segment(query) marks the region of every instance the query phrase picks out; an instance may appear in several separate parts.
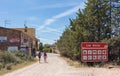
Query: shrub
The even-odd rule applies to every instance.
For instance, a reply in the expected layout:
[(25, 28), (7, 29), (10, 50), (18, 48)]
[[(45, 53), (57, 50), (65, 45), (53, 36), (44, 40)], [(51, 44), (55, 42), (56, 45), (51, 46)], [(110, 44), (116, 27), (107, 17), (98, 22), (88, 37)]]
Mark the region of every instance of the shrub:
[(2, 62), (3, 51), (2, 53), (0, 50), (0, 62)]
[(31, 56), (27, 56), (28, 61), (34, 61), (34, 58)]
[(10, 52), (5, 52), (3, 56), (2, 57), (3, 61), (5, 64), (10, 63), (18, 62), (17, 61), (17, 57), (13, 54)]
[(6, 51), (4, 52), (0, 52), (0, 71), (2, 68), (6, 68), (7, 70), (11, 70), (13, 65), (15, 65), (19, 63), (21, 63), (27, 61), (32, 61), (35, 59), (31, 56), (29, 56), (22, 52), (18, 51), (14, 51), (10, 52)]
[(3, 64), (1, 62), (0, 65), (0, 71), (3, 67)]
[[(33, 57), (29, 56), (22, 52), (18, 51), (11, 52), (5, 51), (7, 52), (3, 52), (5, 53), (3, 54), (1, 59), (3, 60), (1, 61), (4, 65), (4, 69), (6, 67), (8, 67), (9, 70), (10, 64), (8, 63), (12, 63), (16, 65), (16, 64), (21, 63), (25, 61), (33, 61), (35, 59)], [(11, 64), (11, 66), (12, 66), (12, 65)]]
[(16, 51), (15, 53), (14, 51), (15, 56), (19, 58), (23, 61), (33, 61), (35, 59), (31, 56), (27, 55), (24, 53), (20, 51)]
[(52, 52), (52, 49), (50, 48), (45, 48), (42, 50), (50, 53)]
[(12, 63), (8, 64), (7, 63), (6, 68), (7, 70), (11, 70), (12, 68)]
[(109, 46), (108, 47), (108, 52), (109, 56), (108, 54), (109, 60), (110, 62), (114, 62), (119, 64), (120, 62), (120, 36), (116, 36), (116, 37), (111, 38), (108, 40), (104, 39), (103, 42), (107, 42)]
[(25, 57), (26, 56), (23, 52), (19, 51), (15, 52), (14, 51), (15, 56), (16, 56), (22, 59), (22, 57)]
[(27, 59), (27, 55), (24, 53), (20, 51), (16, 51), (15, 53), (14, 51), (15, 56), (20, 58), (22, 61), (26, 61)]

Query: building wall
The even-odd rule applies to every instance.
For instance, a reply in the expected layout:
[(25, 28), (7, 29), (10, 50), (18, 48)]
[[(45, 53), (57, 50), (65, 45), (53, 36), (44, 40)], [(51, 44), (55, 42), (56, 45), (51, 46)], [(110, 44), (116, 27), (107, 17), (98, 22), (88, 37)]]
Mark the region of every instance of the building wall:
[(17, 30), (11, 29), (0, 27), (0, 50), (8, 50), (8, 47), (9, 49), (11, 45), (11, 48), (14, 46), (18, 48), (19, 51), (21, 48), (21, 46), (25, 46), (29, 48), (32, 48), (33, 46), (33, 39), (25, 33), (22, 32)]
[[(28, 34), (22, 33), (22, 36), (21, 36), (21, 45), (26, 45), (27, 47), (29, 47), (29, 48), (33, 48), (33, 39), (30, 36), (27, 35)], [(27, 39), (25, 40), (25, 39)], [(27, 40), (27, 41), (26, 41)]]
[(38, 41), (39, 41), (36, 37), (35, 33), (35, 29), (33, 28), (27, 28), (27, 32), (25, 32), (25, 28), (11, 28), (17, 30), (18, 30), (23, 32), (32, 38), (32, 45), (33, 47), (31, 48), (36, 48), (37, 51), (38, 49)]
[(21, 31), (28, 34), (29, 36), (34, 37), (35, 37), (35, 29), (33, 28), (27, 28), (27, 32), (25, 32), (25, 28), (11, 28), (13, 29)]
[[(21, 43), (20, 44), (21, 40), (21, 37), (20, 39), (21, 35), (21, 32), (19, 31), (14, 30), (6, 28), (0, 27), (0, 50), (6, 50), (9, 48), (7, 47), (13, 46), (17, 46), (19, 49), (19, 47)], [(3, 42), (3, 40), (4, 40), (4, 41)]]

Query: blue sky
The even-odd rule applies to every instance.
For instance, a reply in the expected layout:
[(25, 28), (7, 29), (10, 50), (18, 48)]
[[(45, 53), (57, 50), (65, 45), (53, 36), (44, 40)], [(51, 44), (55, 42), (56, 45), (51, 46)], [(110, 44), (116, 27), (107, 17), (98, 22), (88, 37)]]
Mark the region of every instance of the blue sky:
[[(57, 41), (62, 34), (65, 29), (65, 27), (69, 25), (69, 18), (75, 18), (76, 16), (76, 11), (77, 13), (78, 9), (81, 9), (85, 7), (85, 6), (84, 2), (87, 0), (0, 0), (0, 26), (6, 27), (9, 28), (23, 28), (24, 26), (24, 22), (26, 22), (27, 26), (31, 28), (35, 28), (36, 30), (36, 37), (40, 39), (40, 41), (44, 43), (44, 44), (48, 43), (49, 44), (53, 44), (55, 41), (56, 39)], [(7, 24), (5, 25), (5, 20)]]

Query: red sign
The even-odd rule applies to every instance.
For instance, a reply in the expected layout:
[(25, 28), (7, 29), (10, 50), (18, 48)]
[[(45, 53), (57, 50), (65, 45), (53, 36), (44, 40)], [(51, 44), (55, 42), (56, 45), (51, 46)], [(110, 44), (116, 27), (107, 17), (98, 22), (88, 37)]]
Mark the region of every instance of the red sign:
[(108, 44), (104, 42), (82, 42), (81, 47), (82, 47), (81, 52), (81, 58), (82, 62), (103, 62), (108, 61)]
[(18, 38), (13, 38), (9, 40), (11, 43), (18, 42), (20, 42), (20, 39)]

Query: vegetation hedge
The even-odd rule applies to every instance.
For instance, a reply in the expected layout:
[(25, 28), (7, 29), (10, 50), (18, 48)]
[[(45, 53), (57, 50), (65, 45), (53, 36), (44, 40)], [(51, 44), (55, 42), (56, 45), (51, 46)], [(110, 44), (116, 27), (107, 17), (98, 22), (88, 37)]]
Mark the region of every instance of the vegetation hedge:
[(16, 51), (10, 52), (6, 51), (4, 52), (0, 51), (0, 71), (3, 67), (4, 68), (8, 70), (11, 70), (13, 65), (14, 65), (28, 61), (32, 61), (35, 59), (31, 56), (27, 55), (24, 53), (20, 51)]
[(104, 39), (103, 41), (108, 43), (109, 47), (108, 45), (109, 58), (108, 57), (109, 61), (110, 62), (114, 62), (118, 64), (120, 64), (120, 36), (115, 36), (117, 37), (113, 37), (109, 39), (110, 40)]

